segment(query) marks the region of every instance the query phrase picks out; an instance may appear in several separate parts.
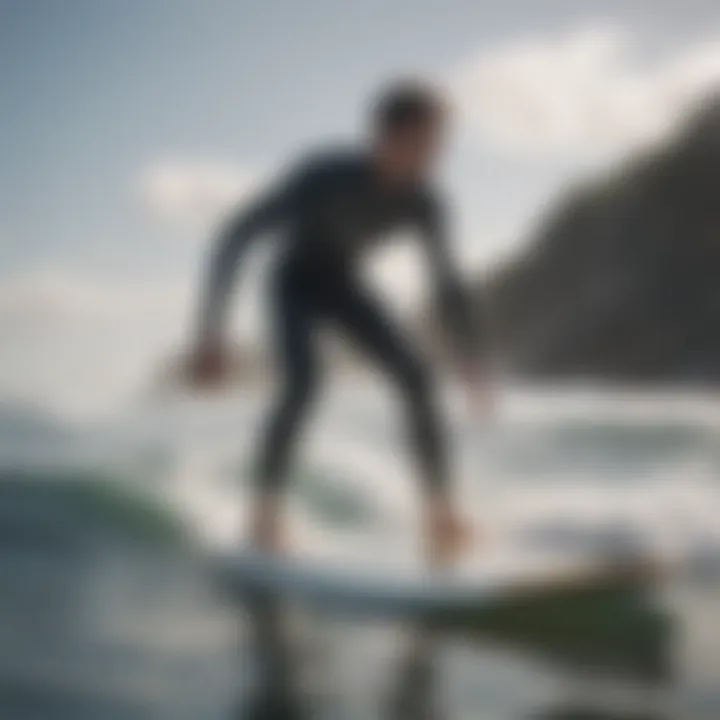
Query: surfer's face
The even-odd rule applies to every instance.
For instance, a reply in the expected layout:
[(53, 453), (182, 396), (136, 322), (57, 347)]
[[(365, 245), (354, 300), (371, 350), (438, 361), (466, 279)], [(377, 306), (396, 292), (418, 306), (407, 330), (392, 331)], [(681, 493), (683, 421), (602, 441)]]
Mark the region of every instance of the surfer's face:
[(394, 180), (401, 182), (414, 182), (422, 180), (431, 175), (440, 157), (446, 132), (444, 119), (438, 114), (400, 128), (386, 131), (380, 139), (379, 146), (382, 164)]

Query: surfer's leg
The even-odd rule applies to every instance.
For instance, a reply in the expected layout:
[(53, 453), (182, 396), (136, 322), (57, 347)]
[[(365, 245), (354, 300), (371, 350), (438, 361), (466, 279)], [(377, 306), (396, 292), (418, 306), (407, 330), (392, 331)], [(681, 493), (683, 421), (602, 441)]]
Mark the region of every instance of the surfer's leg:
[(339, 296), (333, 306), (332, 317), (349, 339), (371, 358), (399, 391), (406, 410), (407, 423), (412, 454), (416, 460), (421, 481), (424, 489), (433, 493), (443, 491), (448, 481), (447, 455), (443, 427), (436, 403), (433, 385), (429, 370), (401, 332), (386, 316), (383, 308), (375, 299), (360, 288), (351, 285)]
[(288, 466), (301, 423), (310, 407), (318, 384), (318, 364), (314, 351), (312, 338), (313, 326), (312, 314), (300, 297), (294, 305), (288, 302), (281, 303), (277, 319), (277, 350), (281, 376), (279, 400), (272, 410), (265, 431), (256, 477), (262, 490), (278, 490), (285, 484)]
[(288, 470), (302, 424), (312, 403), (318, 383), (318, 364), (314, 349), (313, 337), (315, 318), (312, 304), (301, 294), (294, 294), (287, 288), (281, 287), (274, 296), (275, 313), (274, 322), (276, 350), (280, 377), (279, 398), (271, 411), (262, 435), (256, 469), (256, 480), (258, 497), (255, 520), (256, 538), (261, 544), (276, 545), (280, 497), (287, 481)]
[(469, 537), (469, 529), (454, 508), (445, 433), (436, 399), (432, 379), (420, 356), (414, 352), (411, 344), (386, 315), (382, 307), (374, 298), (355, 286), (349, 285), (333, 305), (333, 317), (349, 337), (372, 358), (400, 391), (406, 408), (412, 453), (417, 462), (421, 484), (424, 508), (423, 524), (428, 562), (432, 568), (450, 562), (466, 547)]

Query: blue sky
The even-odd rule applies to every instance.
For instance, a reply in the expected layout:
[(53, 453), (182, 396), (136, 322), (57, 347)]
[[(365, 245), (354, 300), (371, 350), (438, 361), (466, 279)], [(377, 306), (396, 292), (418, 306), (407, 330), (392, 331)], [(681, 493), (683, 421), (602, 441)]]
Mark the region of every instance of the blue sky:
[[(690, 100), (720, 73), (720, 10), (714, 2), (647, 1), (522, 0), (488, 3), (471, 0), (121, 0), (0, 0), (0, 85), (3, 89), (0, 169), (0, 341), (12, 351), (0, 363), (0, 392), (42, 399), (81, 396), (75, 386), (88, 377), (82, 358), (91, 356), (96, 367), (127, 347), (126, 374), (96, 372), (95, 385), (124, 392), (154, 352), (179, 340), (200, 257), (216, 215), (267, 172), (306, 147), (359, 133), (365, 98), (379, 82), (398, 72), (427, 73), (454, 83), (463, 68), (468, 82), (458, 84), (459, 99), (468, 112), (447, 170), (448, 184), (458, 204), (458, 238), (466, 258), (484, 258), (515, 242), (559, 187), (598, 161), (628, 152), (642, 139), (661, 132), (653, 125), (659, 115), (669, 123), (677, 96)], [(48, 368), (41, 360), (49, 355), (68, 357), (66, 370)], [(601, 151), (591, 153), (601, 117)]]

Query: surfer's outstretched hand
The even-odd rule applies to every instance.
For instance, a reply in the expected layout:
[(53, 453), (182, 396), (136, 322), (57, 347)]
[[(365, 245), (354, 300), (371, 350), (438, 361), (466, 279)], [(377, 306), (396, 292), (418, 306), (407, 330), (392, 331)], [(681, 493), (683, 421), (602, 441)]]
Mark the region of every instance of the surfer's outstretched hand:
[(281, 505), (281, 499), (277, 494), (271, 492), (267, 493), (260, 493), (253, 504), (252, 515), (250, 519), (250, 542), (258, 550), (275, 555), (286, 555), (289, 551), (288, 540)]
[(470, 524), (457, 510), (448, 498), (443, 496), (430, 497), (427, 506), (424, 527), (425, 540), (428, 563), (431, 568), (445, 567), (460, 559), (470, 546), (473, 534)]
[(228, 362), (226, 350), (221, 342), (212, 340), (206, 340), (197, 344), (191, 351), (185, 367), (185, 378), (190, 386), (203, 389), (216, 387), (221, 384), (227, 375), (228, 367)]
[(491, 380), (486, 375), (482, 375), (474, 379), (469, 388), (470, 404), (470, 410), (474, 419), (479, 420), (484, 420), (493, 419), (497, 411), (497, 401), (495, 388)]
[(493, 381), (493, 375), (488, 367), (480, 367), (472, 363), (460, 368), (460, 375), (465, 388), (470, 414), (475, 421), (492, 419), (495, 415), (497, 402), (495, 385)]

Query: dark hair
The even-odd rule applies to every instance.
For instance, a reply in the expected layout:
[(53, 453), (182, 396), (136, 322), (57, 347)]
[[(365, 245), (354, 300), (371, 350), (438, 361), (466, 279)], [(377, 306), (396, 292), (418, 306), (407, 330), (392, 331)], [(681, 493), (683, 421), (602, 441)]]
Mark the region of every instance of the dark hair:
[(393, 132), (432, 122), (441, 119), (446, 112), (446, 105), (445, 100), (439, 91), (428, 83), (414, 80), (403, 80), (395, 82), (384, 88), (377, 97), (373, 107), (372, 116), (374, 127), (381, 132)]

